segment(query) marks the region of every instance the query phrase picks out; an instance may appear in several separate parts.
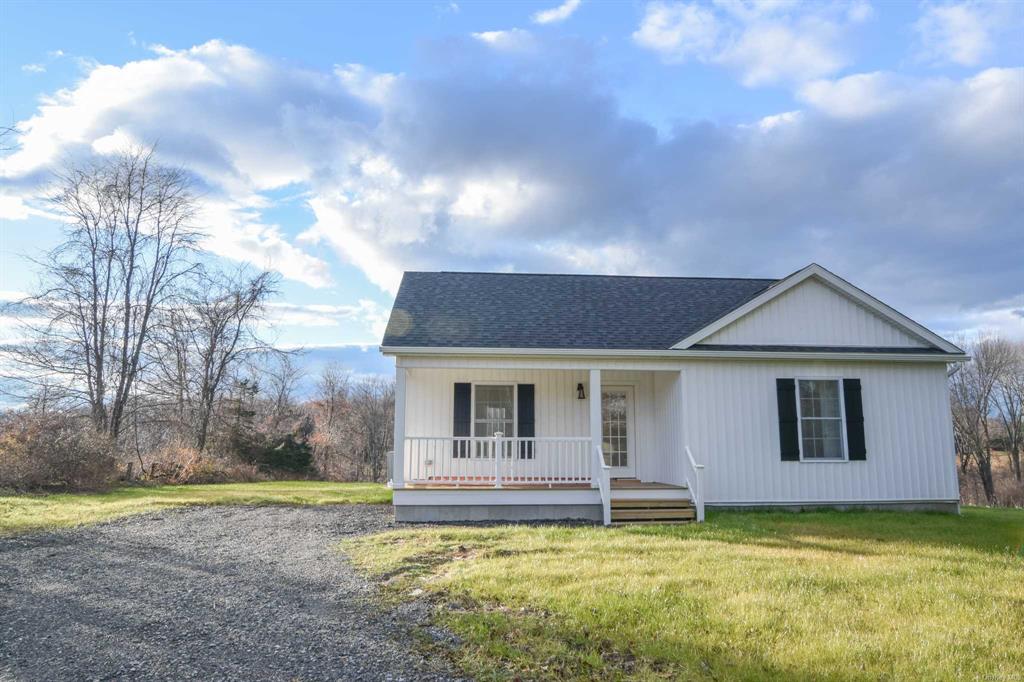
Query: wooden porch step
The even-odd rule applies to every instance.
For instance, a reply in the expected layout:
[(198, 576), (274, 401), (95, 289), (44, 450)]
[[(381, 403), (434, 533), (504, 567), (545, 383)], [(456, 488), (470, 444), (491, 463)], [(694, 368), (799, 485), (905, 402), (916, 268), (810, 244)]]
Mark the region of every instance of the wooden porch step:
[(688, 523), (696, 521), (696, 511), (689, 499), (623, 499), (611, 501), (611, 520), (613, 525), (634, 524), (675, 523)]
[(666, 519), (694, 519), (696, 516), (694, 509), (673, 509), (665, 510), (650, 509), (646, 510), (626, 510), (616, 511), (612, 513), (612, 520), (643, 520)]
[(615, 499), (613, 498), (610, 505), (613, 510), (618, 509), (636, 509), (659, 508), (692, 508), (692, 501), (686, 498), (678, 499)]

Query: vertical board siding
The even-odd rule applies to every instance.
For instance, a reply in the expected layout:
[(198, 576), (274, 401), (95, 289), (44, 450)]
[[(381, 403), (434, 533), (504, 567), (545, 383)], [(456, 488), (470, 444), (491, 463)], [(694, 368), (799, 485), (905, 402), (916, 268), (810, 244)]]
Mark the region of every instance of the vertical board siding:
[(585, 436), (589, 434), (588, 401), (576, 399), (576, 383), (587, 385), (588, 377), (586, 371), (516, 370), (482, 369), (434, 369), (417, 368), (408, 370), (407, 385), (406, 436), (452, 436), (453, 386), (456, 382), (506, 382), (510, 384), (533, 384), (535, 388), (535, 430), (538, 437)]
[[(681, 484), (683, 447), (689, 445), (698, 463), (704, 463), (707, 501), (722, 504), (848, 502), (914, 500), (956, 500), (958, 492), (945, 364), (705, 360), (685, 363), (680, 371), (602, 371), (602, 383), (635, 386), (637, 476), (642, 479)], [(535, 387), (536, 436), (543, 437), (589, 435), (589, 400), (577, 400), (576, 384), (589, 385), (587, 370), (453, 368), (411, 368), (407, 370), (406, 436), (451, 436), (454, 382), (485, 382), (532, 383)], [(780, 460), (775, 378), (815, 377), (857, 378), (861, 380), (867, 460), (850, 462), (784, 462)]]
[[(925, 500), (956, 500), (959, 495), (955, 471), (945, 366), (941, 364), (762, 362), (710, 362), (690, 363), (682, 372), (684, 407), (682, 413), (683, 433), (697, 460), (706, 464), (709, 502), (751, 504), (760, 503)], [(788, 462), (780, 460), (775, 379), (808, 376), (861, 378), (867, 461), (839, 462)]]
[(707, 344), (821, 345), (845, 346), (928, 347), (923, 341), (909, 334), (885, 319), (832, 288), (813, 279), (809, 279), (725, 327), (701, 342)]
[[(535, 385), (535, 432), (537, 437), (573, 437), (589, 435), (589, 376), (587, 371), (566, 370), (413, 368), (407, 370), (406, 436), (452, 436), (453, 385), (458, 382), (506, 382), (512, 384), (528, 383)], [(602, 385), (632, 386), (634, 390), (634, 438), (636, 474), (642, 480), (657, 480), (662, 465), (656, 429), (653, 371), (602, 371)], [(588, 400), (578, 400), (577, 383), (583, 383), (587, 391)]]
[(657, 464), (658, 469), (654, 480), (679, 485), (685, 483), (682, 471), (682, 459), (685, 455), (683, 449), (685, 442), (683, 431), (683, 424), (680, 418), (683, 408), (681, 397), (681, 380), (679, 370), (670, 372), (653, 372), (655, 411), (655, 427), (659, 457)]

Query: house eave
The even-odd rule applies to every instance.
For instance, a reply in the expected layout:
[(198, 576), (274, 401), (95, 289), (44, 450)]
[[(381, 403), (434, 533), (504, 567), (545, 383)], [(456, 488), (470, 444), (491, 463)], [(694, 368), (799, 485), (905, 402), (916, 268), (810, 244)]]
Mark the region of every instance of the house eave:
[(664, 350), (630, 349), (565, 349), (442, 347), (380, 346), (380, 352), (386, 356), (444, 356), (507, 357), (511, 356), (545, 358), (558, 357), (626, 358), (630, 357), (667, 360), (726, 359), (805, 360), (920, 362), (957, 363), (970, 360), (966, 353), (886, 353), (849, 351), (843, 352), (700, 350), (670, 349)]

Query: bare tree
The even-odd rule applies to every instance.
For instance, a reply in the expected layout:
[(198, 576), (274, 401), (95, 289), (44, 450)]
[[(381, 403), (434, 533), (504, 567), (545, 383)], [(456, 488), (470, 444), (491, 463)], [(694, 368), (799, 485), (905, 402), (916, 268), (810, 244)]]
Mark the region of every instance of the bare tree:
[(15, 145), (13, 139), (17, 131), (14, 127), (6, 126), (0, 126), (0, 151), (9, 151), (15, 148)]
[(355, 466), (348, 456), (349, 439), (347, 429), (351, 409), (350, 396), (352, 388), (352, 378), (350, 373), (337, 363), (330, 363), (323, 368), (316, 384), (315, 392), (309, 406), (309, 410), (315, 425), (312, 441), (315, 465), (322, 475), (329, 478), (341, 479), (352, 478)]
[(359, 476), (361, 480), (383, 481), (387, 466), (387, 452), (392, 448), (394, 415), (394, 382), (381, 378), (371, 378), (361, 382), (354, 388), (352, 397), (351, 419), (347, 432), (353, 443), (353, 454), (360, 465)]
[(87, 408), (95, 429), (116, 439), (121, 432), (152, 331), (156, 311), (176, 297), (183, 277), (195, 270), (192, 252), (199, 236), (193, 228), (194, 200), (186, 172), (156, 163), (153, 148), (138, 148), (95, 162), (72, 166), (58, 176), (59, 188), (51, 202), (66, 217), (65, 241), (38, 263), (43, 273), (39, 292), (23, 303), (38, 317), (22, 319), (22, 328), (27, 341), (8, 350), (20, 371), (14, 379), (27, 387), (47, 386), (50, 391), (60, 388), (66, 400)]
[(991, 428), (994, 397), (1000, 377), (1004, 376), (1012, 360), (1012, 346), (1004, 340), (996, 338), (983, 338), (966, 346), (973, 359), (951, 375), (950, 382), (955, 441), (964, 471), (970, 464), (976, 467), (988, 502), (995, 505), (996, 499), (992, 470), (992, 445)]
[(149, 383), (152, 394), (170, 396), (179, 421), (188, 425), (196, 449), (201, 452), (206, 448), (212, 418), (227, 381), (246, 359), (270, 351), (268, 344), (260, 338), (257, 327), (267, 299), (275, 293), (276, 276), (266, 271), (250, 277), (239, 271), (231, 274), (201, 273), (194, 288), (185, 294), (182, 302), (161, 312), (155, 340)]
[(298, 417), (296, 394), (299, 384), (305, 375), (303, 369), (296, 364), (292, 353), (275, 352), (270, 363), (262, 369), (263, 382), (268, 403), (268, 421), (271, 432), (280, 432), (285, 423)]
[(337, 363), (330, 363), (324, 367), (317, 381), (316, 391), (313, 402), (314, 406), (322, 412), (322, 417), (319, 421), (319, 428), (331, 431), (342, 421), (348, 400), (352, 382), (350, 373)]
[(997, 379), (993, 395), (994, 408), (1002, 428), (1013, 474), (1018, 481), (1022, 480), (1021, 454), (1024, 449), (1024, 342), (1007, 343), (1007, 358), (1001, 374)]

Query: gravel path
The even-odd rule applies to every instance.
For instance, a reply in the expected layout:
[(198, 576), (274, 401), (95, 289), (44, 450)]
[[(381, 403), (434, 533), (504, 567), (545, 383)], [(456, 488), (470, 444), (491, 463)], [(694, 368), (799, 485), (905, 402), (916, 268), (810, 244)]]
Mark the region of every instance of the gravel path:
[(374, 586), (357, 574), (334, 547), (343, 537), (387, 529), (394, 525), (390, 505), (319, 507), (220, 507), (177, 509), (91, 527), (0, 540), (0, 680), (170, 679), (235, 680), (438, 680), (455, 678), (442, 657), (418, 654), (413, 631), (427, 616), (425, 605), (402, 606), (398, 611), (384, 610), (376, 600)]

